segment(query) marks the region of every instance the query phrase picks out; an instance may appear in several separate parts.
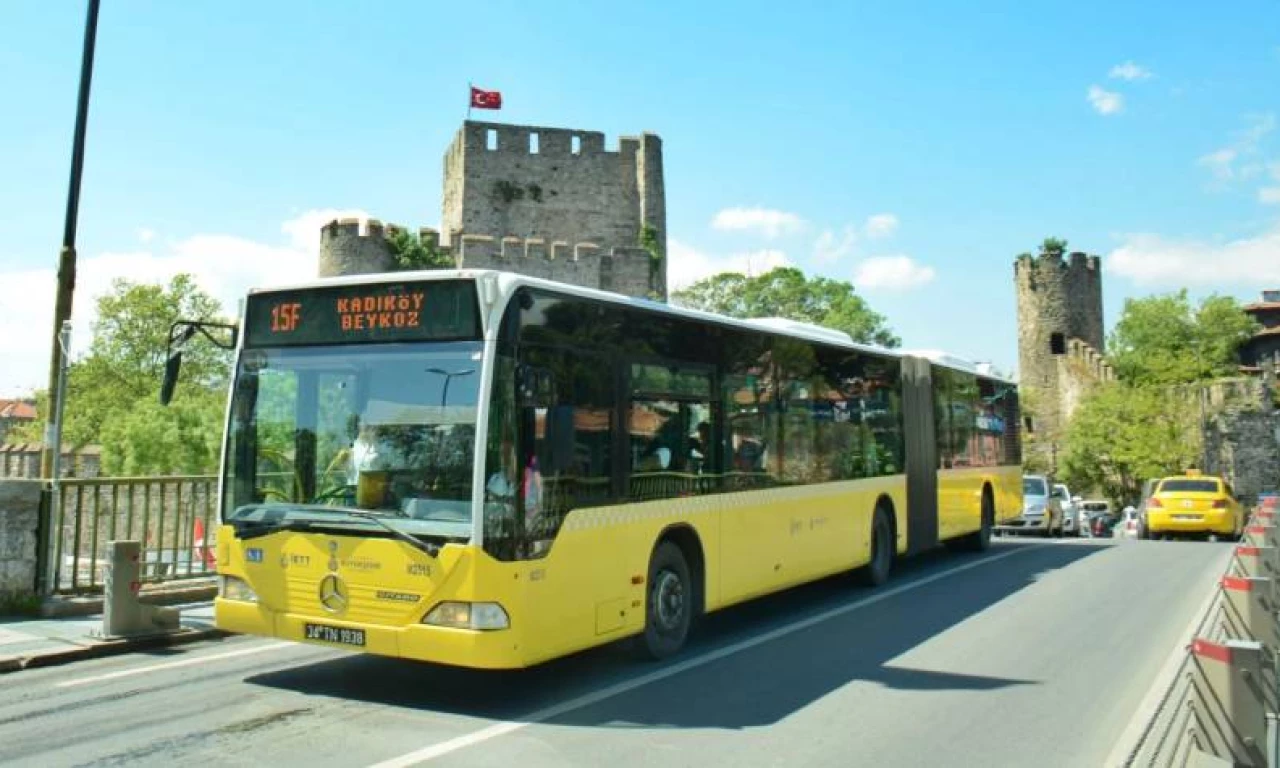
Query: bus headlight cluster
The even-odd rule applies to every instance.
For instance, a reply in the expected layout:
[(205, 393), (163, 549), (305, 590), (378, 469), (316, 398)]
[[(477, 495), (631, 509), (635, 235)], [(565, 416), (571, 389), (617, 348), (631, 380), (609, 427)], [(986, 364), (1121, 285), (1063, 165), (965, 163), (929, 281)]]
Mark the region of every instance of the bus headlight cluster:
[(437, 604), (423, 619), (424, 624), (445, 627), (478, 630), (499, 630), (509, 628), (509, 618), (502, 606), (496, 603), (486, 602), (476, 602), (447, 601)]
[(242, 579), (232, 576), (218, 576), (218, 596), (224, 599), (253, 603), (258, 603), (258, 597), (252, 588)]

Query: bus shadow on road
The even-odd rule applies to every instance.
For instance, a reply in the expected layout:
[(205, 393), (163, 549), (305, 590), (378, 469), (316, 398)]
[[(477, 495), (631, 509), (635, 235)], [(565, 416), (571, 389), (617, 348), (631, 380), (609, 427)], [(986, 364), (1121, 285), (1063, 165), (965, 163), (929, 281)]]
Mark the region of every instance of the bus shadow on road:
[[(996, 690), (1040, 681), (907, 668), (890, 662), (1058, 570), (1113, 546), (1080, 542), (1065, 546), (1006, 540), (984, 556), (925, 553), (904, 563), (884, 590), (903, 589), (881, 597), (877, 591), (851, 585), (849, 576), (831, 578), (706, 616), (683, 655), (658, 664), (637, 662), (623, 641), (522, 671), (486, 673), (359, 654), (252, 676), (245, 682), (279, 689), (425, 711), (519, 722), (526, 719), (571, 726), (741, 729), (772, 724), (850, 684), (867, 684), (908, 691)], [(616, 695), (594, 697), (549, 718), (547, 709), (615, 686), (622, 688)], [(1012, 552), (1009, 556), (957, 572), (955, 567)], [(993, 636), (989, 645), (993, 654), (1000, 653), (1001, 639)], [(628, 687), (648, 675), (657, 679)], [(929, 583), (902, 589), (915, 582), (931, 579)]]

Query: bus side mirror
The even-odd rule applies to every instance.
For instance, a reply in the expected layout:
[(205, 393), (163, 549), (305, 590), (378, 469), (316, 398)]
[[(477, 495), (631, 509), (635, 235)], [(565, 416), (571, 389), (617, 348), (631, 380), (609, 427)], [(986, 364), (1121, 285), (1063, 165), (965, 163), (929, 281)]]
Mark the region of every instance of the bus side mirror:
[(167, 405), (171, 402), (178, 379), (181, 363), (181, 351), (176, 351), (170, 355), (165, 364), (165, 369), (160, 394), (160, 401), (161, 405)]

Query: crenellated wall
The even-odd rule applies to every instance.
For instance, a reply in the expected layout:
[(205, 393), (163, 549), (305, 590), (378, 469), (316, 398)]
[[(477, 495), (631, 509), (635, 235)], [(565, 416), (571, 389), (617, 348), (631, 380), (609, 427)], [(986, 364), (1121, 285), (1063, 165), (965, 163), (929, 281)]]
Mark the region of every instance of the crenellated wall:
[(1079, 339), (1069, 339), (1066, 353), (1055, 357), (1058, 395), (1056, 399), (1057, 417), (1064, 425), (1069, 422), (1075, 410), (1083, 399), (1097, 384), (1113, 381), (1115, 377), (1114, 369), (1101, 353), (1091, 345)]
[[(442, 233), (425, 229), (418, 232), (423, 241), (450, 255), (458, 266), (507, 270), (642, 297), (666, 300), (666, 231), (662, 140), (652, 133), (620, 138), (617, 151), (608, 150), (601, 132), (465, 121), (444, 154)], [(328, 223), (322, 231), (319, 273), (323, 276), (393, 271), (397, 266), (384, 238), (394, 229), (372, 220), (363, 229), (355, 219)], [(642, 245), (651, 242), (655, 254)]]
[[(653, 282), (653, 259), (647, 251), (638, 247), (617, 247), (606, 249), (592, 242), (547, 241), (541, 238), (495, 237), (488, 235), (456, 234), (451, 243), (441, 243), (439, 231), (422, 227), (418, 236), (425, 245), (449, 257), (458, 268), (503, 270), (640, 297), (650, 297), (655, 290), (666, 288)], [(388, 238), (400, 228), (374, 220), (341, 219), (333, 221), (322, 228), (319, 260), (321, 277), (395, 271), (398, 267)]]

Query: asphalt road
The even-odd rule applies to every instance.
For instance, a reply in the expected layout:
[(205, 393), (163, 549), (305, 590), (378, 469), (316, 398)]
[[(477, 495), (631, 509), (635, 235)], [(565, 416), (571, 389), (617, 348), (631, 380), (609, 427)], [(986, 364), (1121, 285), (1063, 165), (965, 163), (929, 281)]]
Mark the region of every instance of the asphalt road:
[(985, 556), (929, 555), (901, 567), (889, 585), (876, 591), (855, 587), (846, 579), (829, 580), (708, 617), (684, 655), (663, 665), (635, 662), (621, 646), (610, 646), (521, 673), (477, 673), (244, 637), (0, 676), (0, 765), (264, 765), (336, 766), (405, 765), (428, 759), (447, 766), (719, 766), (1101, 765), (1227, 561), (1228, 544), (1061, 541), (1001, 541)]

